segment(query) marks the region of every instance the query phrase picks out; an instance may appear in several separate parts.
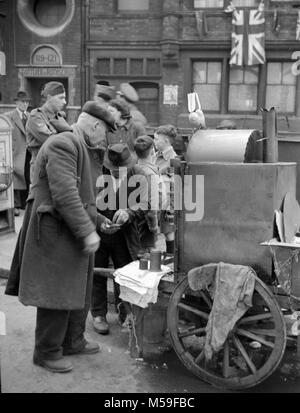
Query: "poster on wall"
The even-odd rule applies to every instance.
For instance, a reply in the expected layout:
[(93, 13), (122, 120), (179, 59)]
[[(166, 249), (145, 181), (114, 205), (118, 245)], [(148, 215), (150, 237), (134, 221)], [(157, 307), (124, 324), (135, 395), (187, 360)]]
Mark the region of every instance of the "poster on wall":
[(0, 142), (0, 164), (5, 164), (6, 158), (6, 153), (5, 142)]
[(177, 105), (178, 103), (178, 85), (164, 85), (164, 95), (163, 104), (168, 105)]

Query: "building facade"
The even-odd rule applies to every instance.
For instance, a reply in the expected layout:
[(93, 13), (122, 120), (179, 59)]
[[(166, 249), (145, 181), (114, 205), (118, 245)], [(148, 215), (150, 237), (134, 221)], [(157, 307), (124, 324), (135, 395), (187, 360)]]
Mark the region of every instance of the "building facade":
[[(107, 80), (117, 88), (121, 82), (129, 82), (136, 88), (140, 96), (139, 106), (152, 126), (171, 122), (181, 128), (189, 127), (188, 119), (187, 94), (195, 90), (199, 95), (208, 126), (213, 128), (224, 118), (234, 119), (240, 128), (261, 128), (260, 108), (275, 106), (278, 112), (279, 130), (298, 131), (300, 118), (300, 79), (298, 75), (300, 52), (300, 41), (296, 38), (300, 1), (281, 1), (265, 0), (265, 39), (266, 61), (263, 65), (235, 67), (229, 65), (231, 49), (232, 14), (224, 11), (228, 4), (227, 0), (57, 0), (50, 2), (46, 0), (1, 0), (0, 18), (2, 23), (2, 46), (6, 56), (6, 75), (0, 77), (1, 99), (1, 110), (13, 103), (13, 98), (18, 89), (26, 89), (32, 97), (32, 106), (38, 105), (41, 85), (49, 80), (56, 79), (64, 82), (68, 96), (68, 115), (71, 120), (75, 119), (82, 103), (92, 97), (95, 83), (100, 80)], [(257, 9), (261, 0), (232, 0), (237, 9)]]

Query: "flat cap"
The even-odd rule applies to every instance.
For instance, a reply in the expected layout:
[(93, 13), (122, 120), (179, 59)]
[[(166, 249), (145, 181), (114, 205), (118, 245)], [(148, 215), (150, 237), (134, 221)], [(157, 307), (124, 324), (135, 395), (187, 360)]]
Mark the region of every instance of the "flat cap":
[(153, 146), (154, 146), (154, 141), (150, 136), (146, 135), (141, 135), (143, 136), (139, 136), (134, 142), (134, 148), (136, 151), (143, 152), (149, 149)]
[(82, 109), (82, 112), (84, 112), (88, 114), (105, 122), (111, 129), (115, 129), (115, 121), (113, 115), (106, 109), (100, 104), (94, 101), (87, 101), (84, 105)]
[(42, 96), (47, 97), (48, 95), (53, 96), (60, 94), (65, 93), (65, 89), (63, 84), (59, 82), (53, 81), (49, 81), (51, 82), (46, 83), (43, 88), (41, 94)]
[(139, 99), (139, 97), (136, 91), (133, 86), (132, 86), (128, 83), (121, 83), (120, 86), (119, 94), (124, 96), (129, 102), (137, 102)]

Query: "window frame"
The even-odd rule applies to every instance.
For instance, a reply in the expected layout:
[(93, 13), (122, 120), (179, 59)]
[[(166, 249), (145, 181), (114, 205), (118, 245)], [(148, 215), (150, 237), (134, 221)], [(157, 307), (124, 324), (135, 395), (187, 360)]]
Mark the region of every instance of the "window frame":
[[(229, 82), (230, 68), (229, 61), (230, 49), (227, 50), (205, 51), (200, 52), (186, 51), (183, 56), (184, 62), (184, 96), (193, 91), (192, 89), (193, 81), (193, 63), (199, 61), (221, 61), (222, 63), (221, 85), (220, 96), (220, 111), (209, 111), (208, 114), (227, 115), (238, 115), (244, 113), (248, 115), (258, 115), (261, 108), (264, 108), (266, 104), (267, 74), (267, 64), (259, 65), (259, 74), (257, 100), (257, 110), (255, 111), (244, 112), (228, 111), (229, 101)], [(292, 64), (296, 62), (291, 59), (291, 56), (294, 50), (285, 50), (267, 51), (266, 49), (266, 63), (273, 62), (277, 62), (284, 63), (289, 62)], [(279, 115), (300, 117), (300, 75), (298, 75), (296, 81), (295, 110), (293, 113), (278, 112)], [(183, 108), (185, 112), (188, 112), (187, 103), (187, 99), (183, 99)]]
[[(151, 9), (151, 0), (145, 0), (148, 1), (148, 8), (146, 9), (119, 9), (119, 0), (115, 0), (115, 10), (117, 14), (132, 14), (149, 13)], [(139, 2), (140, 4), (140, 0), (136, 0), (137, 5)]]

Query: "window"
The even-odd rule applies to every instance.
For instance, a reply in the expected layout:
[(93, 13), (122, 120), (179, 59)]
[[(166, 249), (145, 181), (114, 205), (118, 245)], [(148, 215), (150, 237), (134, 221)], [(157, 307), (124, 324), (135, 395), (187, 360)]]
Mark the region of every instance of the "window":
[(194, 0), (194, 8), (223, 8), (223, 0)]
[(147, 77), (152, 77), (154, 76), (159, 77), (161, 73), (161, 63), (160, 58), (144, 58), (112, 57), (106, 58), (97, 57), (95, 63), (95, 72), (96, 76), (130, 76), (134, 77), (138, 76)]
[(201, 103), (203, 110), (220, 112), (221, 75), (222, 66), (221, 62), (215, 61), (209, 61), (207, 62), (204, 61), (200, 62), (194, 62), (193, 67), (193, 89), (198, 93)]
[(230, 68), (229, 83), (229, 95), (228, 110), (231, 112), (255, 112), (257, 109), (257, 96), (258, 88), (259, 70), (258, 66), (249, 66), (245, 68)]
[[(194, 8), (225, 8), (229, 4), (229, 0), (194, 0)], [(258, 4), (258, 0), (234, 0), (233, 2), (236, 8), (237, 7), (256, 7)]]
[(272, 60), (267, 62), (264, 66), (258, 65), (254, 66), (236, 67), (229, 66), (229, 58), (223, 58), (223, 61), (211, 60), (192, 61), (193, 74), (192, 79), (191, 90), (195, 90), (199, 96), (203, 110), (212, 113), (256, 113), (262, 107), (270, 108), (274, 106), (277, 112), (283, 114), (294, 114), (298, 113), (297, 104), (297, 83), (300, 82), (300, 76), (294, 76), (291, 71), (293, 62), (289, 61), (278, 61)]
[(149, 10), (149, 0), (118, 0), (118, 11), (134, 11)]
[(258, 6), (258, 4), (260, 0), (234, 0), (233, 2), (236, 8), (237, 7), (254, 7)]
[(292, 64), (289, 62), (269, 62), (267, 65), (266, 95), (266, 107), (269, 108), (274, 106), (278, 112), (289, 113), (295, 113), (296, 88), (296, 77), (292, 74), (291, 69)]

